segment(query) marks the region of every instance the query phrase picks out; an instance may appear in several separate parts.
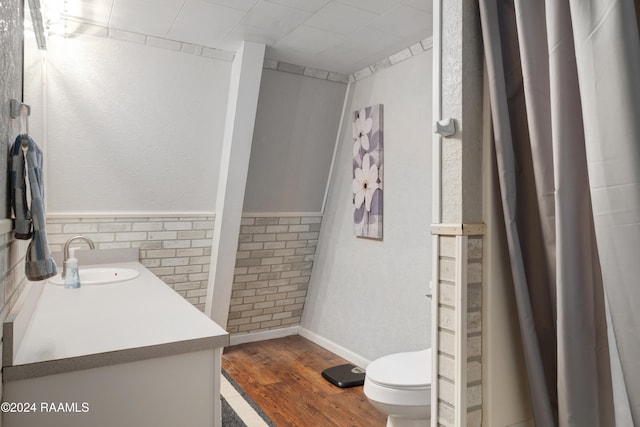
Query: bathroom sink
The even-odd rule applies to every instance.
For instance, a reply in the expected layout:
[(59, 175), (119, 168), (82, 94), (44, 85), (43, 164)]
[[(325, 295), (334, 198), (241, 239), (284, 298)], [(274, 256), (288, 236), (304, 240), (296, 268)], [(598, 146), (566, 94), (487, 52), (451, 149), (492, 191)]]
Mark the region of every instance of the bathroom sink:
[[(79, 273), (81, 284), (82, 286), (89, 285), (97, 285), (121, 282), (131, 280), (139, 276), (139, 272), (137, 270), (129, 268), (102, 268), (97, 267), (93, 268), (80, 268)], [(64, 279), (61, 278), (61, 272), (59, 274), (50, 279), (49, 282), (56, 285), (64, 285)]]

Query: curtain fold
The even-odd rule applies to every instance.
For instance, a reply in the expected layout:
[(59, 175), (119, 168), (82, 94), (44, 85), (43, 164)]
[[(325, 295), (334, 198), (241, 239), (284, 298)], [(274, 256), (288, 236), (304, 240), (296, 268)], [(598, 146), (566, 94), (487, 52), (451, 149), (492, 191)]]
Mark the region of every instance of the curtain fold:
[(556, 291), (558, 300), (557, 317), (558, 378), (559, 414), (560, 425), (595, 426), (614, 426), (614, 410), (603, 286), (595, 234), (585, 147), (585, 136), (571, 15), (568, 2), (552, 1), (546, 3), (546, 19), (547, 25), (552, 127), (552, 138), (554, 166), (556, 216), (557, 272)]
[(609, 299), (612, 322), (618, 341), (619, 358), (634, 420), (638, 421), (640, 397), (640, 323), (632, 308), (639, 305), (640, 262), (635, 261), (640, 250), (640, 38), (634, 0), (558, 0), (545, 2), (480, 0), (482, 29), (489, 79), (494, 135), (506, 230), (535, 420), (537, 426), (615, 426), (615, 420), (605, 301), (605, 288)]
[(535, 421), (538, 426), (552, 426), (556, 424), (557, 404), (555, 389), (555, 322), (553, 305), (555, 300), (550, 283), (548, 271), (534, 267), (536, 263), (545, 268), (544, 243), (534, 237), (542, 234), (533, 174), (525, 103), (514, 7), (511, 2), (480, 1), (480, 8), (490, 91), (490, 96), (500, 191), (503, 199), (503, 211), (519, 321)]
[(574, 31), (577, 65), (585, 127), (585, 141), (598, 249), (623, 378), (633, 419), (636, 425), (640, 425), (640, 316), (636, 313), (640, 302), (640, 264), (638, 255), (640, 251), (640, 39), (638, 29), (637, 1), (627, 0), (570, 0), (570, 8)]

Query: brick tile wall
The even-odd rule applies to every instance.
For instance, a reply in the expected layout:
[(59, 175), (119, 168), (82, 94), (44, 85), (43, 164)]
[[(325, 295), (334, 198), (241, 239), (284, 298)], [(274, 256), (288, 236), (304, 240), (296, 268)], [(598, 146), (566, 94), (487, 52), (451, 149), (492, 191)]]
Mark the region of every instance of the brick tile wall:
[[(227, 328), (230, 333), (254, 332), (299, 324), (309, 282), (320, 228), (321, 216), (246, 217), (242, 219), (228, 324)], [(47, 232), (50, 250), (61, 251), (66, 240), (77, 234), (85, 235), (94, 241), (98, 249), (121, 248), (139, 248), (141, 263), (198, 308), (204, 310), (209, 271), (214, 222), (214, 217), (115, 217), (49, 218), (47, 222)]]
[[(459, 424), (460, 413), (464, 412), (466, 420), (465, 426), (481, 426), (482, 416), (482, 279), (483, 241), (482, 236), (469, 236), (441, 235), (439, 239), (440, 249), (438, 295), (438, 356), (438, 415), (437, 424), (446, 427), (450, 427)], [(462, 286), (462, 281), (467, 291), (462, 302), (456, 298), (456, 286)], [(464, 400), (456, 398), (456, 386), (461, 389), (466, 386)], [(462, 304), (466, 307), (461, 324), (457, 324), (458, 313)], [(466, 378), (458, 378), (457, 365), (467, 365), (463, 372)], [(466, 341), (465, 350), (456, 349), (456, 341)], [(457, 244), (466, 245), (463, 255), (457, 252)], [(458, 277), (457, 271), (465, 270), (465, 277)], [(466, 384), (460, 384), (464, 380)], [(464, 407), (456, 407), (457, 404)]]
[(0, 234), (0, 312), (3, 320), (12, 308), (28, 282), (25, 275), (25, 271), (24, 256), (27, 243), (21, 243), (13, 238), (13, 231)]
[(242, 220), (227, 330), (231, 333), (240, 333), (261, 331), (291, 326), (299, 324), (310, 278), (321, 222), (321, 216), (246, 217)]
[(174, 217), (169, 216), (125, 217), (114, 217), (58, 218), (48, 218), (47, 223), (47, 234), (51, 251), (61, 251), (67, 239), (77, 234), (81, 234), (92, 239), (98, 249), (121, 248), (140, 248), (140, 262), (200, 310), (204, 309), (209, 270), (214, 221), (214, 216)]

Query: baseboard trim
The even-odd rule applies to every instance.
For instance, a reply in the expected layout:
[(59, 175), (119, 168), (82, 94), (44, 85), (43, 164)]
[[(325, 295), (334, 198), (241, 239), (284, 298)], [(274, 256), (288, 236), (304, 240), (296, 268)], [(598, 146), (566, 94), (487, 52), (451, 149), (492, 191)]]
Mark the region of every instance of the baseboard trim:
[(509, 427), (534, 427), (535, 425), (533, 418), (528, 420), (524, 421), (508, 426)]
[(371, 361), (352, 351), (345, 348), (338, 344), (307, 329), (300, 326), (298, 332), (299, 335), (309, 340), (331, 352), (345, 359), (349, 362), (359, 367), (366, 368)]
[(275, 329), (271, 330), (254, 332), (240, 333), (230, 335), (230, 346), (242, 344), (262, 341), (294, 335), (298, 335), (299, 327), (297, 326), (291, 326), (291, 327)]
[(263, 341), (280, 338), (293, 335), (299, 335), (355, 365), (365, 368), (371, 361), (352, 351), (345, 348), (340, 345), (305, 328), (296, 325), (291, 327), (262, 331), (230, 334), (230, 346)]

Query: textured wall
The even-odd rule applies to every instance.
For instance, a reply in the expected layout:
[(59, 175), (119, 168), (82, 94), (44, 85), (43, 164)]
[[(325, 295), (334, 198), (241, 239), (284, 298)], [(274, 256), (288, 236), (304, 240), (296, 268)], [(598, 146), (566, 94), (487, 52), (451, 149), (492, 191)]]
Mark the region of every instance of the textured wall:
[(20, 8), (21, 1), (17, 0), (0, 1), (0, 145), (0, 164), (4, 173), (0, 173), (0, 218), (8, 218), (9, 210), (7, 195), (7, 152), (9, 146), (21, 130), (19, 119), (10, 119), (10, 109), (9, 100), (13, 98), (22, 101), (22, 69), (23, 65), (22, 53), (23, 33), (22, 12)]
[(442, 107), (442, 118), (454, 118), (457, 122), (457, 134), (442, 140), (442, 223), (468, 223), (481, 222), (482, 218), (482, 174), (482, 107), (483, 71), (482, 46), (477, 2), (469, 1), (444, 1), (442, 5), (442, 81), (441, 85)]
[[(427, 50), (357, 81), (353, 84), (346, 112), (325, 212), (302, 324), (306, 329), (369, 360), (394, 352), (424, 349), (430, 346), (430, 330), (429, 325), (431, 301), (427, 297), (431, 272), (431, 236), (428, 228), (431, 209), (429, 193), (431, 186), (431, 91), (432, 61), (431, 50)], [(353, 237), (352, 169), (353, 143), (351, 123), (353, 111), (377, 103), (384, 104), (384, 138), (385, 142), (384, 187), (384, 237), (382, 241)]]

